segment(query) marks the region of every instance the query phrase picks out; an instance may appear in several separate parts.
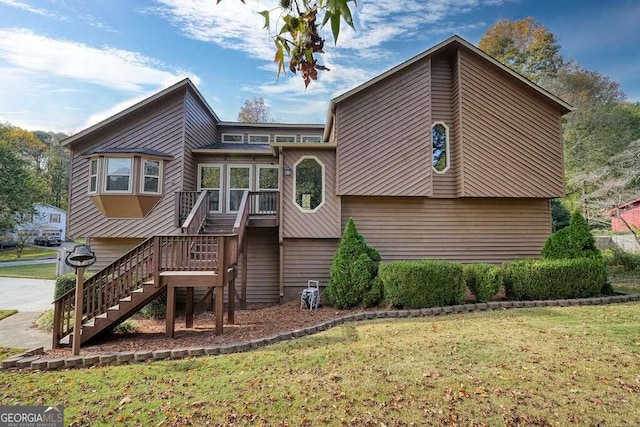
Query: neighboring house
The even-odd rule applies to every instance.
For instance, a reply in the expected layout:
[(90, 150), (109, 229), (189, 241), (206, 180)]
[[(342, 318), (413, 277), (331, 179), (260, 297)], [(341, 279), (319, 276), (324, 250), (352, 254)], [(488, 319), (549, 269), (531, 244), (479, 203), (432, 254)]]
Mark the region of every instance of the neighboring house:
[(54, 237), (58, 238), (63, 242), (66, 238), (67, 212), (59, 208), (46, 204), (35, 204), (35, 213), (31, 222), (21, 224), (16, 228), (15, 233), (26, 233), (30, 235), (28, 242), (32, 242), (37, 237)]
[[(538, 257), (551, 229), (550, 199), (564, 196), (561, 118), (572, 107), (506, 67), (456, 35), (331, 101), (326, 124), (252, 124), (220, 121), (190, 80), (185, 80), (67, 139), (64, 143), (71, 151), (72, 163), (69, 234), (85, 237), (99, 259), (93, 269), (108, 268), (93, 280), (131, 280), (154, 282), (159, 287), (146, 300), (162, 293), (173, 271), (217, 269), (221, 261), (203, 250), (225, 241), (225, 265), (243, 280), (242, 302), (273, 303), (297, 297), (309, 279), (316, 279), (326, 286), (334, 253), (346, 221), (352, 216), (368, 243), (380, 250), (383, 260), (435, 258), (466, 262), (498, 263), (520, 257)], [(135, 246), (141, 245), (127, 256), (121, 256)], [(195, 232), (206, 237), (188, 237)], [(66, 299), (60, 306), (72, 307)]]
[(619, 204), (604, 212), (602, 215), (611, 217), (611, 231), (626, 232), (632, 231), (628, 227), (635, 227), (640, 228), (640, 197), (639, 197), (632, 200)]

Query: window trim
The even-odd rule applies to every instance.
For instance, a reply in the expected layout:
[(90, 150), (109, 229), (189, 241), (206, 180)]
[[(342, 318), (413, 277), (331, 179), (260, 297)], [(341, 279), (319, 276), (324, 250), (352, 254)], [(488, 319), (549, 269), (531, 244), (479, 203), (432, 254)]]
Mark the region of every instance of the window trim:
[[(128, 156), (124, 157), (112, 156), (109, 157), (105, 156), (103, 175), (104, 176), (103, 189), (104, 194), (133, 194), (133, 184), (135, 173), (135, 164), (134, 157), (130, 157)], [(130, 169), (128, 185), (128, 190), (107, 190), (108, 178), (109, 175), (108, 170), (109, 160), (111, 159), (128, 159), (130, 162)], [(116, 176), (127, 176), (125, 175), (119, 174)]]
[(222, 213), (223, 201), (223, 191), (224, 186), (223, 179), (223, 164), (215, 163), (200, 163), (196, 166), (198, 167), (197, 178), (197, 187), (199, 192), (203, 190), (202, 185), (202, 168), (205, 167), (215, 168), (216, 166), (219, 170), (219, 188), (204, 188), (207, 190), (218, 190), (218, 196), (219, 198), (218, 203), (219, 209), (216, 211), (208, 211), (211, 213)]
[[(244, 134), (240, 133), (222, 133), (221, 136), (221, 142), (224, 143), (244, 143)], [(226, 137), (229, 136), (240, 137), (240, 141), (225, 141), (225, 137)]]
[(61, 223), (61, 214), (59, 213), (50, 213), (49, 216), (49, 223), (57, 223), (57, 224)]
[[(323, 136), (319, 134), (311, 135), (313, 134), (308, 134), (306, 135), (301, 135), (300, 140), (301, 143), (322, 143)], [(305, 138), (319, 138), (319, 141), (304, 141)]]
[[(269, 144), (270, 142), (270, 135), (268, 134), (249, 134), (247, 139), (247, 143), (252, 144)], [(262, 141), (256, 142), (252, 142), (251, 139), (253, 137), (266, 137), (268, 141), (264, 142), (260, 142)]]
[[(140, 162), (140, 174), (139, 176), (140, 186), (139, 190), (140, 194), (161, 195), (163, 188), (162, 184), (163, 172), (163, 168), (164, 162), (160, 159), (155, 159), (147, 157), (141, 157)], [(155, 191), (145, 191), (144, 188), (145, 181), (145, 177), (157, 177), (152, 175), (145, 175), (145, 162), (147, 161), (159, 162), (158, 176), (157, 174), (158, 182), (158, 190), (154, 192)]]
[[(431, 127), (430, 138), (430, 142), (432, 158), (432, 169), (435, 173), (442, 174), (446, 173), (450, 168), (451, 159), (450, 156), (450, 143), (449, 128), (447, 124), (442, 121), (434, 121)], [(445, 146), (446, 164), (444, 170), (438, 171), (433, 164), (433, 128), (438, 125), (442, 125), (445, 129)]]
[[(292, 168), (293, 183), (292, 200), (294, 205), (302, 212), (306, 214), (309, 213), (314, 213), (324, 206), (326, 202), (326, 184), (325, 180), (326, 174), (325, 164), (318, 157), (314, 155), (303, 155), (295, 162)], [(297, 193), (296, 184), (296, 175), (297, 167), (300, 163), (307, 159), (312, 159), (316, 161), (321, 167), (322, 180), (321, 201), (319, 205), (313, 209), (305, 209), (297, 203), (296, 198), (296, 191)]]
[[(274, 142), (277, 143), (296, 143), (297, 141), (297, 136), (295, 135), (290, 135), (292, 134), (286, 135), (280, 134), (276, 134), (274, 138)], [(293, 141), (283, 141), (278, 139), (281, 138), (293, 138)]]
[[(99, 185), (100, 165), (100, 157), (89, 158), (89, 169), (88, 190), (88, 194), (98, 194)], [(91, 181), (92, 177), (95, 177), (95, 187), (92, 192), (91, 185)], [(95, 174), (92, 174), (92, 165), (94, 161), (96, 165), (96, 170)]]
[[(225, 203), (226, 213), (237, 213), (238, 211), (234, 211), (230, 210), (231, 190), (245, 190), (252, 191), (253, 185), (253, 164), (237, 164), (234, 163), (226, 165), (226, 176), (225, 195), (226, 199)], [(249, 170), (249, 188), (231, 188), (231, 178), (230, 176), (232, 168), (244, 168)]]

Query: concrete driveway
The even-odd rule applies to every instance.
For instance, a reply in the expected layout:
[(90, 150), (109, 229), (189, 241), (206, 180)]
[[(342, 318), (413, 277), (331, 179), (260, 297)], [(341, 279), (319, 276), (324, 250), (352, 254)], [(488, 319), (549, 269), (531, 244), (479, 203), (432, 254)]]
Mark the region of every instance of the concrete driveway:
[(52, 302), (55, 284), (55, 280), (7, 278), (0, 277), (0, 309), (18, 309), (18, 313), (0, 321), (0, 346), (27, 349), (39, 347), (51, 348), (51, 335), (38, 330), (32, 326), (42, 312), (53, 308)]
[(53, 308), (52, 304), (55, 284), (55, 280), (32, 279), (10, 278), (0, 277), (0, 309), (16, 309), (21, 312), (42, 312)]

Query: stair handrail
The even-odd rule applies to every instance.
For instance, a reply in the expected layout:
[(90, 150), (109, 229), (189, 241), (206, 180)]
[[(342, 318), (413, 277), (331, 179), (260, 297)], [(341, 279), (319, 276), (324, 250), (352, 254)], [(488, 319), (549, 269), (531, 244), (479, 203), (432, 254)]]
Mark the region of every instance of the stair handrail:
[[(117, 304), (120, 299), (131, 294), (131, 292), (141, 287), (145, 281), (150, 280), (153, 276), (154, 236), (143, 241), (116, 260), (102, 269), (92, 276), (84, 280), (83, 289), (83, 321), (88, 321), (97, 315), (105, 312), (108, 308)], [(53, 349), (57, 347), (61, 339), (73, 332), (73, 319), (76, 289), (74, 287), (54, 301)]]
[(203, 190), (199, 196), (190, 212), (181, 227), (182, 233), (187, 234), (199, 234), (206, 221), (207, 215), (209, 212), (209, 193), (207, 190)]
[(234, 263), (237, 262), (238, 255), (242, 253), (243, 247), (244, 237), (246, 230), (248, 222), (249, 216), (249, 202), (250, 191), (246, 190), (243, 193), (243, 194), (233, 228), (232, 233), (238, 236), (237, 248), (237, 252), (233, 259)]

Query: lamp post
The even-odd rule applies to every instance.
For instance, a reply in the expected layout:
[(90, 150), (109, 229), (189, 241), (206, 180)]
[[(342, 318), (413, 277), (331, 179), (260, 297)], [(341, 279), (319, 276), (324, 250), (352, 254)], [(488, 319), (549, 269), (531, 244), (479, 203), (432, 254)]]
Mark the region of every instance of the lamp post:
[(80, 355), (81, 332), (83, 309), (83, 291), (84, 269), (94, 264), (96, 260), (95, 254), (91, 251), (89, 247), (85, 245), (76, 245), (70, 253), (65, 257), (65, 263), (69, 266), (75, 269), (76, 279), (75, 312), (72, 346), (73, 355)]

